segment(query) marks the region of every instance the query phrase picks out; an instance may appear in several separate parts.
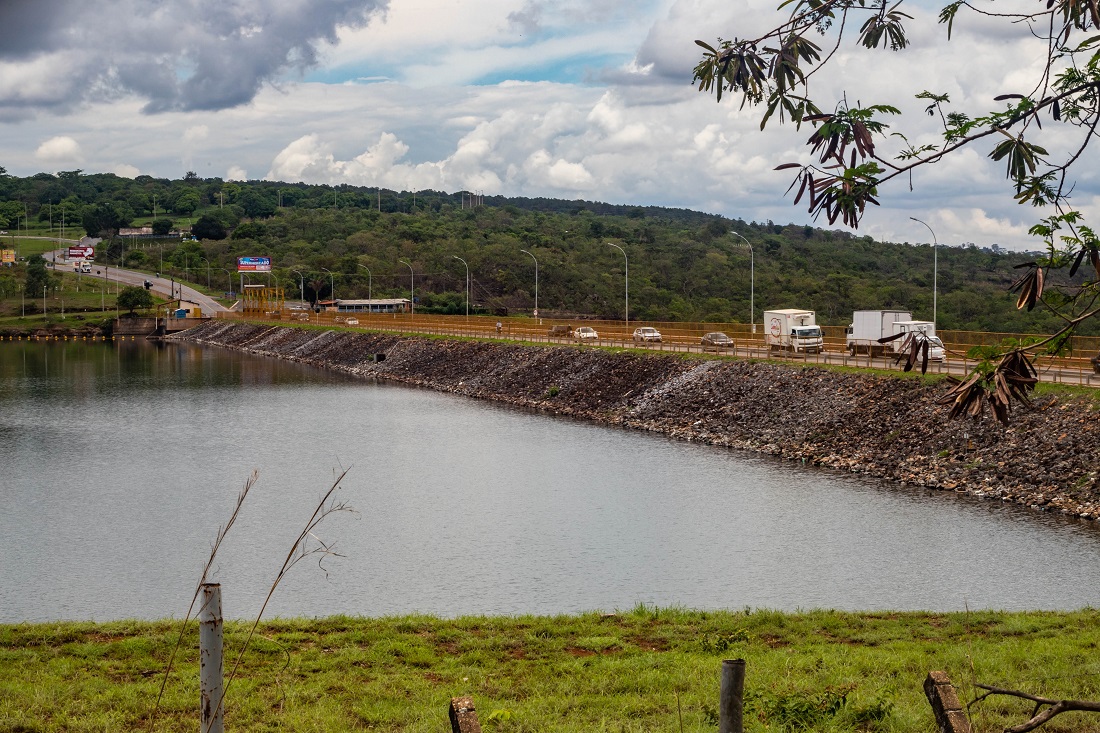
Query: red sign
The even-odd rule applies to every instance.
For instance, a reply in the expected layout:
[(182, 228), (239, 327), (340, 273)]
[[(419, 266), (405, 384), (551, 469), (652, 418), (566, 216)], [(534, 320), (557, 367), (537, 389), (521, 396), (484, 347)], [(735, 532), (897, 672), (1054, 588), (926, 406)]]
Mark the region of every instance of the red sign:
[(90, 246), (74, 246), (68, 248), (67, 260), (75, 260), (94, 259), (94, 247)]

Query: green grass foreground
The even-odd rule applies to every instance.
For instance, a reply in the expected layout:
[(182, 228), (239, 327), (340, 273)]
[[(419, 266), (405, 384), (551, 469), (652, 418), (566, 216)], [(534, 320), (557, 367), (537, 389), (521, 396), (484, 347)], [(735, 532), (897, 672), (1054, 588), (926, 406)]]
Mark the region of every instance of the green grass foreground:
[[(721, 660), (746, 659), (746, 731), (932, 731), (936, 728), (921, 685), (930, 669), (949, 673), (964, 703), (974, 698), (975, 680), (1057, 698), (1100, 699), (1100, 610), (1059, 613), (977, 613), (706, 612), (640, 607), (620, 613), (549, 617), (468, 617), (449, 620), (423, 616), (270, 621), (263, 623), (227, 693), (227, 731), (446, 731), (450, 697), (472, 695), (484, 730), (525, 732), (636, 731), (716, 731)], [(0, 625), (0, 732), (148, 730), (162, 676), (177, 637), (178, 622), (117, 622)], [(197, 631), (189, 627), (154, 728), (160, 731), (194, 731), (198, 725)], [(1002, 730), (1031, 716), (1030, 702), (1002, 697), (981, 702), (971, 713), (976, 732)], [(1100, 714), (1068, 713), (1055, 718), (1043, 731), (1100, 731)], [(244, 622), (226, 625), (227, 671), (248, 630)]]

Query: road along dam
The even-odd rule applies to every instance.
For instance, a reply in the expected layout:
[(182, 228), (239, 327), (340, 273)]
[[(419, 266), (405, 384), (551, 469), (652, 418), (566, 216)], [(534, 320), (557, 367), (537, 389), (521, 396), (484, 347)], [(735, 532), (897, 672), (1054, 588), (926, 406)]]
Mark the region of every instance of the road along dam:
[(211, 320), (172, 338), (291, 360), (364, 377), (423, 387), (627, 428), (660, 432), (675, 438), (779, 456), (809, 464), (865, 474), (898, 482), (957, 492), (1095, 520), (1100, 519), (1100, 397), (1065, 392), (1037, 397), (1033, 408), (1014, 407), (1011, 427), (1003, 427), (986, 412), (978, 418), (947, 420), (947, 407), (934, 404), (947, 386), (914, 376), (896, 376), (728, 358), (719, 359), (574, 346), (542, 346), (338, 330), (321, 330)]

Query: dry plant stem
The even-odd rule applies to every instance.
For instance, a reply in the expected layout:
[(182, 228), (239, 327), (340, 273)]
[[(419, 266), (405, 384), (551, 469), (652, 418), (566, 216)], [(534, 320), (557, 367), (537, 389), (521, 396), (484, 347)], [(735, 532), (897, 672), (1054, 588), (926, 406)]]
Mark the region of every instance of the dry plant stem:
[(159, 709), (174, 662), (182, 643), (185, 632), (201, 590), (202, 585), (206, 582), (218, 551), (226, 535), (235, 522), (238, 516), (250, 490), (258, 480), (258, 472), (254, 470), (245, 483), (238, 495), (235, 507), (227, 523), (218, 529), (216, 538), (195, 590), (191, 603), (181, 624), (175, 647), (168, 661), (154, 708), (150, 717), (150, 730), (153, 730)]
[[(344, 502), (336, 502), (331, 499), (350, 469), (345, 469), (337, 477), (318, 503), (308, 522), (291, 547), (267, 594), (230, 671), (223, 686), (222, 697), (218, 702), (218, 707), (222, 704), (265, 611), (279, 584), (293, 566), (306, 557), (313, 555), (319, 555), (318, 565), (322, 567), (321, 563), (327, 556), (340, 556), (333, 549), (318, 538), (314, 532), (318, 525), (329, 515), (343, 511), (355, 511)], [(306, 550), (306, 544), (311, 537), (318, 542), (319, 546), (310, 550)]]
[[(1031, 719), (1022, 724), (1005, 729), (1005, 733), (1026, 733), (1039, 727), (1061, 713), (1073, 711), (1100, 712), (1100, 702), (1071, 700), (1057, 700), (1033, 695), (1020, 691), (1006, 689), (984, 684), (977, 684), (976, 687), (989, 691), (972, 701), (968, 707), (994, 694), (1013, 696), (1032, 701), (1036, 703)], [(1040, 713), (1040, 708), (1045, 705), (1051, 706)]]

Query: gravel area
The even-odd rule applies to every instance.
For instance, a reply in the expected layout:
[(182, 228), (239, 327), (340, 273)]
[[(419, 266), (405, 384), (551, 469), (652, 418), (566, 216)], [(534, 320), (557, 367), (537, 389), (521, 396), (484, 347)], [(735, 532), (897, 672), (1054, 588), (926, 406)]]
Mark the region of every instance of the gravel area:
[(934, 404), (946, 387), (916, 377), (883, 375), (733, 359), (709, 360), (657, 353), (619, 352), (580, 346), (540, 346), (342, 331), (322, 331), (214, 321), (178, 334), (175, 338), (298, 361), (321, 367), (637, 429), (661, 432), (672, 437), (764, 453), (909, 484), (954, 491), (1092, 519), (1100, 519), (1100, 403), (1083, 397), (1042, 397), (1032, 409), (1015, 407), (1008, 429), (985, 414), (975, 419), (947, 420), (947, 408)]

